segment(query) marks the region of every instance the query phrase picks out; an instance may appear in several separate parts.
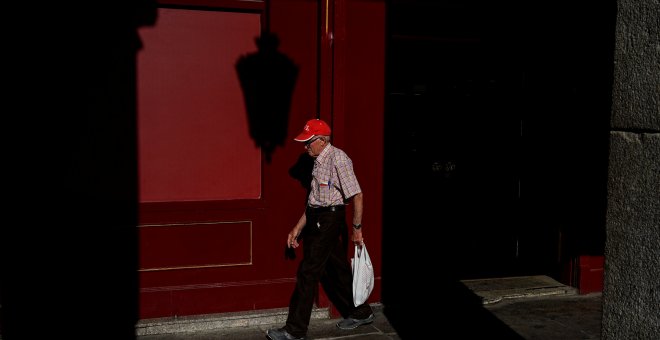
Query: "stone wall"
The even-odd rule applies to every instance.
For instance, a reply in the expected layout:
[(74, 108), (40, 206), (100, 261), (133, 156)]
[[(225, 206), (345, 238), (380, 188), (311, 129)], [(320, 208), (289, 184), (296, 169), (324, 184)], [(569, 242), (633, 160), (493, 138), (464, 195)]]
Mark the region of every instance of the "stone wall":
[(660, 2), (653, 0), (618, 0), (618, 10), (615, 36), (614, 77), (612, 92), (612, 107), (608, 186), (608, 204), (606, 230), (602, 331), (602, 339), (657, 339), (660, 334), (660, 122), (660, 19)]

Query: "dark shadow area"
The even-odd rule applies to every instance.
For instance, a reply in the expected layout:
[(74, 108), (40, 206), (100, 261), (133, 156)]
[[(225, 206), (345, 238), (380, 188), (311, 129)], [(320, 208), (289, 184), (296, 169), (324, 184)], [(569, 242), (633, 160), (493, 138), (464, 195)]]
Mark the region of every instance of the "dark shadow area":
[[(505, 339), (509, 340), (524, 339), (503, 322), (483, 307), (480, 297), (473, 294), (469, 289), (458, 282), (446, 277), (424, 280), (422, 273), (428, 273), (430, 269), (412, 265), (410, 272), (420, 274), (411, 276), (411, 282), (415, 282), (414, 286), (401, 286), (399, 291), (407, 291), (406, 298), (385, 302), (383, 311), (401, 339), (419, 339), (442, 338), (446, 336), (458, 339)], [(398, 289), (389, 286), (388, 289)]]
[[(306, 206), (307, 198), (311, 190), (312, 172), (314, 165), (314, 159), (305, 152), (302, 152), (299, 156), (295, 164), (289, 168), (289, 176), (299, 182), (306, 192), (305, 196), (300, 198), (303, 201), (302, 206)], [(295, 250), (291, 248), (285, 247), (285, 258), (294, 259), (296, 258)], [(302, 239), (302, 234), (298, 237)]]
[[(292, 178), (297, 180), (300, 184), (306, 191), (308, 196), (311, 189), (312, 172), (314, 165), (314, 159), (305, 152), (301, 153), (296, 162), (289, 170), (289, 174)], [(305, 198), (305, 202), (307, 202), (306, 197)]]
[(382, 296), (385, 314), (403, 339), (418, 339), (439, 330), (466, 338), (516, 338), (515, 334), (482, 307), (480, 299), (461, 284), (459, 280), (544, 274), (561, 281), (561, 269), (579, 254), (603, 255), (607, 173), (608, 125), (610, 110), (615, 13), (615, 2), (573, 5), (570, 12), (561, 6), (494, 4), (482, 1), (450, 2), (389, 0), (387, 30)]
[(0, 235), (1, 269), (0, 278), (2, 339), (134, 339), (138, 312), (138, 243), (136, 226), (138, 215), (136, 97), (136, 54), (142, 46), (136, 28), (155, 24), (157, 18), (156, 1), (139, 0), (127, 2), (88, 3), (81, 9), (72, 4), (30, 4), (20, 8), (4, 8), (12, 13), (6, 22), (13, 33), (5, 42), (6, 107), (13, 108), (4, 115), (6, 146), (11, 149), (4, 155), (5, 179), (5, 218), (13, 222), (4, 224)]
[(288, 122), (291, 99), (298, 74), (298, 68), (290, 58), (278, 51), (279, 39), (274, 33), (262, 32), (261, 36), (255, 39), (259, 51), (241, 57), (236, 63), (236, 67), (243, 93), (248, 119), (250, 136), (254, 141), (256, 146), (260, 147), (266, 156), (266, 160), (270, 162), (272, 154), (277, 146), (283, 146), (287, 135)]

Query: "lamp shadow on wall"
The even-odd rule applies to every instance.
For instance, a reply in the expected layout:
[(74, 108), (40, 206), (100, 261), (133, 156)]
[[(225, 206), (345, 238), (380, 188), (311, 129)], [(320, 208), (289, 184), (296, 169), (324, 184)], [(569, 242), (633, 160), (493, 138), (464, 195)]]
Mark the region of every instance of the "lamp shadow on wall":
[(277, 146), (283, 146), (286, 139), (292, 93), (298, 76), (298, 66), (286, 55), (278, 51), (279, 41), (277, 35), (267, 32), (262, 32), (261, 36), (257, 37), (255, 41), (258, 48), (257, 52), (241, 56), (235, 66), (243, 92), (246, 110), (248, 118), (249, 132), (257, 147), (261, 148), (265, 155), (267, 162), (271, 161), (273, 152)]

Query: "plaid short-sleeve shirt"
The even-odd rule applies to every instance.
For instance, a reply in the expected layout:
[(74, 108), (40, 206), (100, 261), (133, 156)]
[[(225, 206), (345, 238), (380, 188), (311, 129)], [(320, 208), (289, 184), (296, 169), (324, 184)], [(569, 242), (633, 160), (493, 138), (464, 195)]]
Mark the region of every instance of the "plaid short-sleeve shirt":
[(348, 199), (361, 192), (361, 190), (353, 169), (353, 165), (351, 160), (344, 151), (329, 144), (328, 144), (315, 160), (312, 176), (311, 190), (308, 199), (308, 205), (314, 207), (321, 207), (339, 205), (345, 204)]

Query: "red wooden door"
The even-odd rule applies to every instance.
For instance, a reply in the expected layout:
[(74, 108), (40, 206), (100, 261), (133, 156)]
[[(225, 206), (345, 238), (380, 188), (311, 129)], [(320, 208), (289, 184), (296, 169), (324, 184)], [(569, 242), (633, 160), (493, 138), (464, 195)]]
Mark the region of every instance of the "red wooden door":
[[(344, 3), (327, 2), (334, 10), (328, 15), (340, 15), (338, 28), (344, 29), (343, 40), (332, 43), (319, 37), (319, 11), (329, 8), (312, 1), (277, 1), (268, 6), (262, 2), (224, 1), (177, 1), (175, 7), (161, 2), (158, 24), (140, 32), (144, 46), (138, 57), (138, 103), (140, 154), (140, 318), (202, 314), (286, 307), (295, 281), (295, 275), (301, 251), (292, 252), (285, 249), (286, 235), (304, 210), (306, 191), (297, 172), (306, 165), (303, 146), (292, 140), (307, 120), (321, 114), (330, 121), (335, 133), (334, 143), (352, 153), (358, 177), (368, 200), (365, 204), (365, 220), (369, 227), (370, 254), (373, 258), (378, 281), (380, 266), (380, 207), (382, 147), (383, 67), (383, 4), (366, 1), (343, 7)], [(287, 114), (267, 131), (277, 130), (276, 136), (284, 136), (276, 145), (267, 148), (256, 138), (235, 64), (243, 57), (259, 54), (255, 40), (264, 29), (272, 33), (280, 40), (276, 51), (297, 66), (297, 72)], [(335, 94), (338, 82), (374, 87), (361, 95), (342, 89), (343, 95)], [(375, 11), (378, 25), (363, 29), (360, 14)], [(335, 69), (337, 51), (344, 53), (343, 70)], [(379, 34), (380, 40), (359, 47), (358, 41)], [(379, 301), (378, 282), (371, 300)], [(318, 305), (329, 306), (322, 293)], [(332, 69), (329, 75), (321, 75), (320, 68)], [(358, 46), (353, 52), (346, 48), (350, 43)], [(342, 102), (342, 111), (332, 108)], [(373, 102), (365, 108), (365, 99)]]

